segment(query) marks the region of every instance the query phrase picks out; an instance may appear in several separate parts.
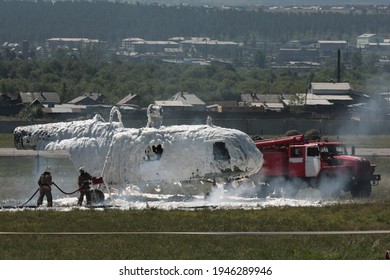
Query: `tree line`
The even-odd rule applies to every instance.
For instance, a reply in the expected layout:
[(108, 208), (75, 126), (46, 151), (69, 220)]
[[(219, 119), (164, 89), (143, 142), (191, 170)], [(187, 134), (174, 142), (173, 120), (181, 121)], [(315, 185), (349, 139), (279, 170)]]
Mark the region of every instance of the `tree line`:
[(365, 33), (390, 34), (390, 16), (385, 14), (328, 13), (324, 12), (305, 13), (268, 12), (261, 10), (231, 9), (225, 10), (214, 8), (183, 6), (167, 6), (101, 2), (57, 1), (53, 2), (31, 1), (9, 1), (1, 0), (0, 5), (0, 42), (19, 42), (26, 40), (33, 42), (44, 42), (47, 38), (58, 37), (84, 37), (102, 40), (109, 43), (118, 44), (125, 38), (134, 37), (139, 37), (149, 40), (164, 40), (172, 37), (183, 36), (205, 36), (221, 40), (231, 40), (243, 42), (249, 42), (255, 40), (267, 40), (275, 42), (285, 42), (302, 38), (319, 39), (332, 39), (355, 40), (357, 36)]
[[(206, 66), (179, 64), (171, 64), (160, 62), (127, 62), (116, 60), (110, 62), (106, 61), (89, 60), (75, 55), (69, 56), (58, 56), (45, 60), (25, 60), (16, 55), (10, 56), (0, 56), (0, 93), (15, 94), (19, 92), (48, 91), (54, 91), (60, 94), (62, 102), (67, 102), (85, 93), (96, 92), (104, 94), (112, 104), (117, 102), (130, 93), (138, 94), (144, 102), (140, 105), (145, 106), (157, 100), (166, 100), (178, 92), (189, 92), (197, 94), (203, 101), (234, 100), (238, 101), (241, 93), (264, 93), (291, 94), (307, 92), (310, 82), (321, 82), (336, 81), (337, 75), (336, 65), (329, 65), (315, 71), (300, 73), (285, 69), (264, 69), (257, 67), (240, 67), (227, 64), (219, 64)], [(342, 81), (348, 81), (356, 91), (360, 91), (372, 95), (382, 92), (388, 92), (390, 87), (390, 65), (379, 68), (375, 66), (375, 59), (367, 59), (363, 58), (349, 69), (342, 68)]]

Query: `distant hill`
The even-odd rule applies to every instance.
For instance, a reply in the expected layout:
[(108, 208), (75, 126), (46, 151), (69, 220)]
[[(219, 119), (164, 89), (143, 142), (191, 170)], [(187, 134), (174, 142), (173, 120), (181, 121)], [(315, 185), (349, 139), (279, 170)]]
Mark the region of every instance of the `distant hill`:
[(176, 5), (184, 3), (190, 5), (196, 6), (203, 5), (213, 5), (242, 6), (252, 6), (256, 5), (261, 6), (321, 6), (331, 6), (354, 5), (390, 5), (389, 0), (138, 0), (138, 2), (150, 4), (154, 3), (172, 5)]
[[(163, 40), (174, 37), (207, 37), (226, 41), (245, 42), (254, 44), (258, 41), (263, 41), (284, 43), (293, 40), (305, 38), (313, 40), (326, 39), (340, 39), (352, 41), (356, 40), (356, 36), (366, 33), (384, 34), (387, 38), (390, 33), (390, 22), (389, 11), (371, 13), (365, 9), (356, 9), (364, 12), (354, 13), (344, 12), (332, 13), (328, 12), (302, 13), (269, 12), (262, 9), (228, 9), (187, 6), (168, 6), (140, 4), (113, 3), (106, 0), (86, 1), (4, 1), (0, 0), (0, 46), (5, 42), (21, 42), (26, 40), (32, 43), (43, 43), (49, 38), (87, 38), (98, 39), (118, 47), (124, 38), (142, 38), (148, 40)], [(206, 0), (210, 1), (223, 1), (221, 0)]]
[[(105, 2), (128, 3), (133, 3), (137, 2), (143, 4), (157, 4), (162, 5), (164, 4), (169, 6), (172, 5), (179, 5), (200, 6), (204, 5), (221, 6), (265, 6), (269, 7), (278, 6), (342, 6), (365, 5), (390, 5), (390, 0), (135, 0), (96, 0), (92, 1), (88, 0), (80, 0), (76, 2)], [(30, 1), (37, 2), (36, 0), (9, 0), (12, 1)], [(71, 0), (58, 0), (55, 2), (68, 1), (73, 1)], [(53, 2), (50, 0), (42, 0), (41, 2)]]

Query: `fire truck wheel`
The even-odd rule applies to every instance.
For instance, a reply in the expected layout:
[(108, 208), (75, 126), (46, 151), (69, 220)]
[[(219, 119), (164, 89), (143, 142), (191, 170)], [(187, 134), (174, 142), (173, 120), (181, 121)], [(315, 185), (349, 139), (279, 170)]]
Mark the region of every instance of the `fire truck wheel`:
[(355, 187), (351, 189), (351, 196), (354, 198), (365, 198), (370, 197), (372, 191), (372, 187), (370, 182), (359, 182)]
[(102, 191), (95, 189), (91, 191), (91, 198), (92, 202), (96, 204), (103, 203), (104, 201), (104, 193)]

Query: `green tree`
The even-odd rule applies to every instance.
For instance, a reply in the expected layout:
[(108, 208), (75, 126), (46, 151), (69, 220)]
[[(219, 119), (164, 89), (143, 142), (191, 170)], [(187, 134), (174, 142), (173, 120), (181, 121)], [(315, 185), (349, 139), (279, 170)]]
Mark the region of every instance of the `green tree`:
[(253, 62), (254, 66), (261, 68), (265, 68), (266, 61), (266, 57), (265, 57), (264, 53), (258, 50), (259, 51), (256, 51), (253, 57)]
[(351, 56), (351, 64), (352, 68), (356, 68), (362, 65), (363, 63), (362, 55), (361, 52), (353, 52)]

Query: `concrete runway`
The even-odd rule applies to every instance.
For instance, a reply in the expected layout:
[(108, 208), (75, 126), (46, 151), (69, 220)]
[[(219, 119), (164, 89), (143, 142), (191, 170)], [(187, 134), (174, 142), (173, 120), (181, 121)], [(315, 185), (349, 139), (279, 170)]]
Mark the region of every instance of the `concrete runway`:
[[(14, 148), (0, 148), (0, 157), (8, 157), (31, 156), (37, 156), (53, 158), (69, 158), (70, 156), (68, 152), (64, 151), (44, 151), (22, 150), (18, 150)], [(376, 156), (385, 157), (390, 156), (390, 148), (356, 148), (355, 153), (356, 156)]]
[(66, 151), (44, 151), (24, 150), (18, 150), (15, 148), (0, 148), (0, 157), (22, 157), (26, 156), (33, 157), (38, 156), (42, 157), (55, 158), (69, 158), (70, 156), (68, 152)]

